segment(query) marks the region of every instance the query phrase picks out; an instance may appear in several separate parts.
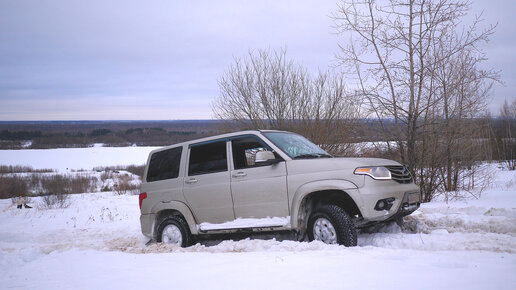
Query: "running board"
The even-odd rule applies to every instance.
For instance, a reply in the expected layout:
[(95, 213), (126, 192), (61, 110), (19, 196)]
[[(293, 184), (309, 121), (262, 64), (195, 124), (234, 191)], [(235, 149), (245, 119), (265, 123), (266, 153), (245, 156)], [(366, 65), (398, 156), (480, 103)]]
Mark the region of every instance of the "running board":
[(206, 223), (202, 223), (197, 226), (200, 232), (206, 233), (209, 232), (234, 232), (243, 231), (247, 232), (264, 231), (271, 231), (276, 230), (279, 228), (284, 228), (289, 231), (290, 227), (290, 217), (275, 217), (271, 218), (239, 218), (235, 220), (217, 224)]
[(278, 225), (277, 226), (255, 227), (235, 228), (231, 228), (209, 229), (199, 229), (200, 234), (201, 233), (208, 233), (212, 234), (221, 233), (235, 233), (242, 232), (242, 233), (246, 232), (250, 233), (253, 232), (266, 232), (271, 231), (286, 230), (290, 230), (290, 226), (289, 228), (282, 226)]

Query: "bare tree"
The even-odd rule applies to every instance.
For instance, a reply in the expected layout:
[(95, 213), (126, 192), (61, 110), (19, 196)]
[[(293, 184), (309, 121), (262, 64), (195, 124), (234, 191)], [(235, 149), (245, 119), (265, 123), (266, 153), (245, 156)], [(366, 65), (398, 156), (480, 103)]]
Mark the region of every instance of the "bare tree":
[(505, 162), (509, 170), (516, 170), (516, 99), (510, 105), (506, 100), (501, 108), (500, 112), (501, 122), (500, 127), (500, 132), (498, 138), (498, 144), (499, 158)]
[(417, 180), (422, 189), (424, 201), (429, 201), (438, 187), (447, 190), (455, 190), (453, 179), (463, 167), (457, 161), (462, 158), (456, 154), (461, 146), (459, 141), (473, 138), (465, 133), (477, 131), (464, 128), (468, 120), (484, 109), (490, 86), (489, 81), (498, 79), (497, 72), (480, 70), (478, 66), (485, 57), (478, 45), (487, 41), (494, 30), (493, 26), (483, 30), (479, 29), (481, 18), (475, 18), (470, 26), (464, 27), (459, 23), (470, 10), (470, 2), (443, 0), (392, 0), (379, 2), (372, 0), (359, 1), (341, 1), (337, 12), (333, 16), (337, 32), (344, 36), (349, 36), (348, 45), (340, 45), (340, 51), (337, 57), (343, 68), (357, 78), (362, 95), (367, 99), (371, 114), (382, 123), (393, 120), (393, 128), (386, 132), (391, 140), (396, 141), (397, 147), (388, 149), (397, 151), (401, 161), (408, 166), (410, 171), (417, 176)]
[(347, 93), (342, 74), (334, 74), (330, 72), (320, 72), (315, 76), (309, 73), (305, 68), (286, 57), (286, 51), (275, 52), (260, 50), (256, 53), (251, 51), (245, 58), (237, 58), (233, 64), (228, 68), (219, 80), (220, 95), (212, 105), (215, 116), (220, 119), (230, 120), (236, 129), (276, 129), (294, 131), (307, 137), (329, 152), (342, 155), (346, 154), (350, 141), (353, 136), (353, 127), (360, 113), (360, 104), (354, 96)]

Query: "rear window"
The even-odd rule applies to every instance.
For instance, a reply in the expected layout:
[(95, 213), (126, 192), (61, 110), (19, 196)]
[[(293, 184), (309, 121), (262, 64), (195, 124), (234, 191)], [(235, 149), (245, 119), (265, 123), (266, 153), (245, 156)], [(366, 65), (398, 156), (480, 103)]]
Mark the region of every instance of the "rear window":
[(179, 170), (182, 150), (182, 146), (170, 149), (161, 151), (152, 154), (148, 170), (146, 181), (149, 182), (164, 180), (168, 179), (177, 178), (179, 174)]

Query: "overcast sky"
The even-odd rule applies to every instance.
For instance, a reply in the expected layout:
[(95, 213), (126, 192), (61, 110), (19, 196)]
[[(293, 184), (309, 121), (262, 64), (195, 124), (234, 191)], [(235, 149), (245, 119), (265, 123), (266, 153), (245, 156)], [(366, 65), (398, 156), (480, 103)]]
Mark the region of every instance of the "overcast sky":
[[(49, 1), (0, 0), (0, 120), (151, 120), (212, 119), (210, 103), (218, 94), (217, 80), (234, 58), (245, 55), (249, 49), (279, 49), (287, 46), (288, 56), (313, 70), (326, 68), (333, 63), (339, 37), (333, 34), (332, 21), (328, 16), (336, 9), (336, 0), (290, 1), (139, 1), (74, 0)], [(490, 108), (495, 114), (504, 99), (511, 101), (516, 98), (516, 31), (515, 2), (498, 0), (473, 2), (473, 13), (483, 13), (487, 23), (498, 23), (497, 31), (485, 48), (489, 58), (484, 67), (500, 69), (505, 86), (495, 85)]]

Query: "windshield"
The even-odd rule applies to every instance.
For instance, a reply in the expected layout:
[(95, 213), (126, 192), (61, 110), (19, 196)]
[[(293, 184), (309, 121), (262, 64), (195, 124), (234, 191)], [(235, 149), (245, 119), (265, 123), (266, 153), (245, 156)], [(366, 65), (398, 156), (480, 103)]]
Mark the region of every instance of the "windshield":
[(279, 132), (266, 132), (262, 134), (264, 135), (273, 143), (289, 156), (293, 159), (314, 158), (327, 158), (332, 156), (305, 138), (299, 135), (291, 133)]

